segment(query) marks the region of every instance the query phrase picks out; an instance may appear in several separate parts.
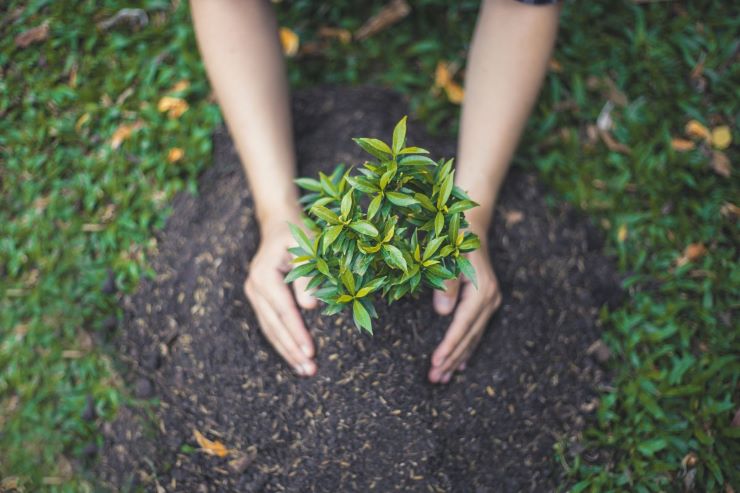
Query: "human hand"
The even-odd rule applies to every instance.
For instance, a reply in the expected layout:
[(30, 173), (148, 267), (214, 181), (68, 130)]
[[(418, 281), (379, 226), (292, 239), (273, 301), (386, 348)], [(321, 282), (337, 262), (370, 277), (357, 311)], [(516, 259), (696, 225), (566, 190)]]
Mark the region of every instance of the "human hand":
[[(272, 221), (261, 221), (261, 241), (258, 249), (250, 264), (248, 276), (244, 284), (245, 293), (257, 316), (262, 332), (278, 353), (291, 365), (298, 375), (311, 376), (315, 374), (316, 368), (313, 358), (315, 352), (313, 342), (294, 301), (290, 289), (283, 279), (285, 275), (291, 268), (291, 254), (286, 250), (296, 244), (290, 233), (288, 223), (301, 224), (297, 214)], [(303, 308), (312, 309), (317, 306), (316, 299), (306, 291), (307, 278), (300, 278), (293, 283), (293, 290), (298, 304)]]
[[(434, 291), (434, 308), (441, 315), (449, 315), (458, 303), (453, 319), (443, 339), (432, 355), (428, 377), (431, 383), (448, 383), (454, 371), (462, 371), (484, 332), (490, 318), (500, 305), (502, 299), (497, 279), (492, 267), (485, 242), (485, 235), (479, 235), (482, 243), (480, 248), (468, 254), (468, 258), (475, 270), (478, 284), (478, 289), (466, 278), (446, 282), (447, 291)], [(458, 291), (460, 296), (458, 301)]]

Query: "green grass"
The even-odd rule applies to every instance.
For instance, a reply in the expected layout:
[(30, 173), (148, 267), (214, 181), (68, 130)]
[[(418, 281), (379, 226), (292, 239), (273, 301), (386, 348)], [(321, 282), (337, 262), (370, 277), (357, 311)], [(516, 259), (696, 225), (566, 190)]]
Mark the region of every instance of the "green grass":
[[(586, 451), (579, 454), (563, 442), (554, 451), (567, 469), (573, 491), (680, 491), (685, 480), (681, 462), (690, 452), (697, 457), (692, 475), (696, 491), (721, 491), (725, 485), (740, 486), (740, 430), (729, 425), (739, 406), (740, 348), (737, 319), (740, 284), (738, 218), (721, 211), (728, 202), (738, 205), (738, 173), (725, 177), (712, 172), (705, 147), (678, 153), (670, 147), (670, 138), (682, 136), (685, 123), (694, 118), (711, 128), (724, 123), (740, 138), (738, 36), (740, 21), (729, 13), (725, 2), (668, 2), (565, 5), (556, 55), (563, 70), (549, 73), (541, 97), (516, 160), (518, 165), (537, 169), (560, 196), (583, 208), (605, 226), (608, 245), (626, 276), (627, 301), (621, 308), (603, 315), (608, 328), (604, 338), (612, 350), (613, 388), (604, 390), (595, 426), (583, 435)], [(82, 450), (99, 439), (96, 430), (126, 396), (109, 353), (89, 339), (104, 335), (110, 315), (117, 315), (117, 298), (101, 289), (111, 271), (121, 290), (131, 290), (146, 272), (146, 256), (153, 251), (152, 229), (161, 226), (174, 192), (190, 187), (210, 158), (210, 133), (220, 120), (199, 61), (186, 6), (162, 1), (142, 2), (151, 22), (140, 29), (122, 25), (103, 33), (94, 24), (129, 4), (111, 0), (104, 2), (12, 2), (0, 8), (0, 446), (0, 478), (16, 478), (30, 491), (81, 491), (92, 488)], [(408, 96), (414, 111), (435, 132), (453, 134), (458, 108), (432, 89), (435, 66), (440, 59), (463, 64), (478, 5), (472, 1), (419, 0), (408, 19), (365, 41), (343, 45), (337, 40), (322, 41), (321, 54), (290, 60), (289, 73), (294, 87), (323, 83), (372, 83), (395, 88)], [(303, 45), (318, 40), (321, 25), (355, 30), (381, 3), (295, 1), (276, 5), (281, 23), (299, 33)], [(586, 128), (594, 123), (608, 97), (592, 81), (609, 77), (629, 101), (613, 110), (614, 137), (631, 148), (630, 155), (610, 151), (600, 140), (590, 142)], [(181, 94), (191, 109), (173, 120), (157, 110), (157, 102), (181, 79), (191, 83)], [(49, 20), (49, 39), (22, 49), (12, 42), (16, 34)], [(111, 137), (120, 124), (143, 123), (117, 150), (110, 147)], [(682, 266), (675, 265), (686, 245), (705, 244), (707, 254)], [(707, 87), (697, 92), (689, 74), (702, 59)], [(91, 423), (80, 418), (90, 396), (100, 417)], [(166, 154), (174, 146), (184, 150), (183, 160), (169, 164)], [(737, 164), (737, 145), (724, 151)], [(19, 6), (25, 6), (16, 21), (6, 21)], [(596, 448), (609, 456), (592, 462)]]

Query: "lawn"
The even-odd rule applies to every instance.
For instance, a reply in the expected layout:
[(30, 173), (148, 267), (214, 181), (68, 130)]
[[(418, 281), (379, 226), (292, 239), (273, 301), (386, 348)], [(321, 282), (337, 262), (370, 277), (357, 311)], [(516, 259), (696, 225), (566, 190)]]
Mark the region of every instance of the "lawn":
[[(740, 333), (737, 320), (740, 296), (738, 174), (731, 164), (738, 161), (740, 74), (740, 17), (729, 13), (727, 2), (614, 2), (609, 5), (565, 3), (559, 40), (540, 99), (514, 163), (538, 172), (553, 190), (552, 199), (570, 200), (604, 227), (608, 249), (625, 275), (626, 300), (620, 308), (602, 313), (613, 385), (603, 389), (595, 421), (579, 444), (561, 442), (554, 451), (571, 479), (570, 491), (732, 491), (740, 485)], [(118, 322), (118, 299), (148, 273), (147, 257), (157, 250), (151, 232), (163, 224), (171, 197), (180, 190), (194, 190), (194, 178), (210, 163), (211, 133), (220, 122), (196, 49), (186, 2), (144, 1), (139, 6), (147, 13), (106, 24), (127, 3), (11, 1), (0, 7), (0, 449), (0, 491), (82, 491), (95, 489), (88, 472), (100, 439), (97, 431), (129, 395), (119, 376), (122, 367), (107, 346)], [(471, 1), (418, 0), (408, 16), (363, 40), (348, 39), (383, 3), (295, 1), (275, 4), (286, 39), (297, 36), (297, 54), (288, 60), (292, 86), (370, 83), (394, 88), (408, 96), (415, 115), (440, 135), (456, 132), (458, 88), (438, 76), (446, 70), (455, 84), (464, 85), (464, 59), (479, 3)]]

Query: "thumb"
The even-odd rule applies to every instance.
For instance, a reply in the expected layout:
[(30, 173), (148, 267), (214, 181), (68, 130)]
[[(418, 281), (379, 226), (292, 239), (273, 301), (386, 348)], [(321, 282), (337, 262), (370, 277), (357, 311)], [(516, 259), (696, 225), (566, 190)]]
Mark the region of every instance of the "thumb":
[(436, 290), (434, 292), (433, 304), (437, 313), (441, 315), (449, 315), (454, 309), (457, 299), (459, 287), (459, 279), (454, 279), (456, 280), (445, 281), (446, 291)]
[(296, 279), (293, 283), (293, 287), (297, 303), (304, 309), (312, 309), (316, 307), (317, 303), (316, 298), (309, 293), (306, 288), (309, 282), (309, 278), (301, 277), (303, 278)]

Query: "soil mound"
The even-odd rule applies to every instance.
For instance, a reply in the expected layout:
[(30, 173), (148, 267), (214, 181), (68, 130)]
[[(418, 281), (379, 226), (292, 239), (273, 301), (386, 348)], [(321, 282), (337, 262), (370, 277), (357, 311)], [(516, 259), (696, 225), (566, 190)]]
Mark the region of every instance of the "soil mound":
[[(251, 199), (233, 145), (224, 130), (215, 135), (215, 164), (201, 176), (198, 195), (180, 194), (166, 228), (158, 235), (158, 253), (153, 262), (157, 278), (143, 282), (136, 294), (124, 300), (126, 317), (116, 343), (128, 364), (134, 388), (140, 397), (157, 397), (160, 403), (148, 414), (139, 409), (123, 409), (118, 419), (106, 427), (100, 470), (103, 480), (121, 490), (140, 488), (157, 492), (355, 491), (506, 492), (554, 490), (560, 480), (561, 466), (554, 461), (553, 444), (580, 431), (603, 373), (585, 352), (599, 336), (598, 309), (619, 298), (618, 280), (611, 262), (601, 254), (599, 231), (565, 205), (548, 206), (535, 176), (513, 168), (504, 187), (490, 238), (491, 254), (505, 299), (465, 372), (446, 386), (433, 386), (426, 381), (429, 357), (451, 320), (434, 315), (430, 294), (386, 307), (380, 302), (373, 338), (355, 329), (349, 314), (323, 318), (318, 310), (304, 315), (317, 344), (319, 374), (313, 379), (298, 379), (267, 344), (241, 289), (259, 239)], [(350, 140), (358, 136), (388, 138), (407, 106), (396, 93), (374, 88), (320, 88), (298, 93), (294, 101), (295, 134), (302, 176), (332, 169), (337, 162), (360, 163), (364, 152)], [(410, 123), (409, 143), (432, 149), (434, 157), (453, 156), (454, 142), (435, 140), (424, 134), (420, 123)], [(194, 429), (235, 451), (225, 458), (207, 454), (197, 448)]]

